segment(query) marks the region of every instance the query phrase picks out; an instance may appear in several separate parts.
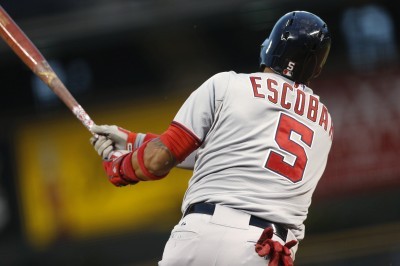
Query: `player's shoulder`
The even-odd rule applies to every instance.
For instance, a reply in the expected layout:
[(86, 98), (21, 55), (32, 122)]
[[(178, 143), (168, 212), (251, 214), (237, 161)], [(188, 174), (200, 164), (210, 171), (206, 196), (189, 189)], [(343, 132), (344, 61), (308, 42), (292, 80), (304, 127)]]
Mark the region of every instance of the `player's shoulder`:
[(230, 70), (231, 71), (226, 71), (217, 73), (211, 77), (211, 79), (216, 80), (226, 80), (224, 81), (233, 80), (237, 80), (235, 81), (246, 79), (246, 80), (251, 76), (263, 74), (261, 72), (249, 73), (241, 73)]
[(232, 84), (232, 80), (234, 80), (234, 76), (237, 75), (236, 72), (232, 71), (225, 71), (223, 72), (219, 72), (215, 74), (208, 79), (208, 84), (215, 90), (219, 90), (219, 91), (223, 90), (225, 91), (229, 86), (229, 84)]
[(237, 75), (237, 73), (233, 71), (222, 71), (224, 72), (219, 72), (213, 75), (210, 79), (215, 80), (221, 80), (221, 79), (223, 80), (228, 79), (232, 76)]

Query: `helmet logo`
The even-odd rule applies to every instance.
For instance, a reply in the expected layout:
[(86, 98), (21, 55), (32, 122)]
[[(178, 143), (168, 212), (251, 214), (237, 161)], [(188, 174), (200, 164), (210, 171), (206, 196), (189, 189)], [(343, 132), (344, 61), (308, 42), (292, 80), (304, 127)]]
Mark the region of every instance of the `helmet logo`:
[(287, 76), (292, 77), (294, 68), (295, 66), (295, 62), (289, 61), (288, 66), (287, 65), (286, 69), (284, 69), (282, 73)]

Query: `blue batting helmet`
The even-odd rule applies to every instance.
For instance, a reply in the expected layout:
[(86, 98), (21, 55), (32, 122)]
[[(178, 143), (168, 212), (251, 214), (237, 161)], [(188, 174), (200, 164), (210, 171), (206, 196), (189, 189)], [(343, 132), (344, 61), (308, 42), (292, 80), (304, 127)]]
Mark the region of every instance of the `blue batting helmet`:
[(329, 31), (325, 22), (317, 16), (311, 13), (304, 11), (294, 11), (284, 15), (277, 21), (272, 30), (269, 37), (263, 43), (261, 47), (260, 60), (260, 67), (269, 67), (274, 71), (298, 83), (306, 84), (312, 79), (319, 75), (325, 63), (330, 50), (331, 40)]

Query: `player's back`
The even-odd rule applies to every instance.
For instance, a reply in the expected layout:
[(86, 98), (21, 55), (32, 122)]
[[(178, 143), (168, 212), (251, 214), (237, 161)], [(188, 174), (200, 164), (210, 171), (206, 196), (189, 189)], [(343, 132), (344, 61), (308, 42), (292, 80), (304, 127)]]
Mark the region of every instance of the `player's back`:
[[(289, 225), (298, 230), (297, 237), (302, 238), (302, 227), (307, 214), (313, 192), (325, 168), (332, 141), (333, 128), (331, 118), (326, 107), (320, 102), (318, 96), (314, 95), (310, 89), (302, 85), (297, 86), (291, 81), (276, 74), (270, 73), (237, 74), (233, 72), (226, 72), (214, 76), (217, 102), (211, 127), (204, 139), (203, 145), (199, 148), (194, 173), (185, 196), (184, 207), (193, 202), (206, 201), (222, 204), (239, 209), (268, 220)], [(222, 87), (217, 84), (227, 84)], [(226, 79), (222, 81), (216, 79)]]

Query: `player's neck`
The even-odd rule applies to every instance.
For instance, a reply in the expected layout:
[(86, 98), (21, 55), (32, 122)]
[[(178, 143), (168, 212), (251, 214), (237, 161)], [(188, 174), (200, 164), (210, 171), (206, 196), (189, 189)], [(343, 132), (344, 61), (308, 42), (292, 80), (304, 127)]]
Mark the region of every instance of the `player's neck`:
[[(275, 73), (276, 74), (276, 72), (274, 72), (271, 68), (267, 67), (265, 67), (263, 71), (263, 73)], [(303, 85), (305, 85), (309, 87), (310, 86), (310, 82), (307, 83)]]
[(275, 73), (271, 68), (267, 67), (265, 67), (263, 72), (266, 73)]

